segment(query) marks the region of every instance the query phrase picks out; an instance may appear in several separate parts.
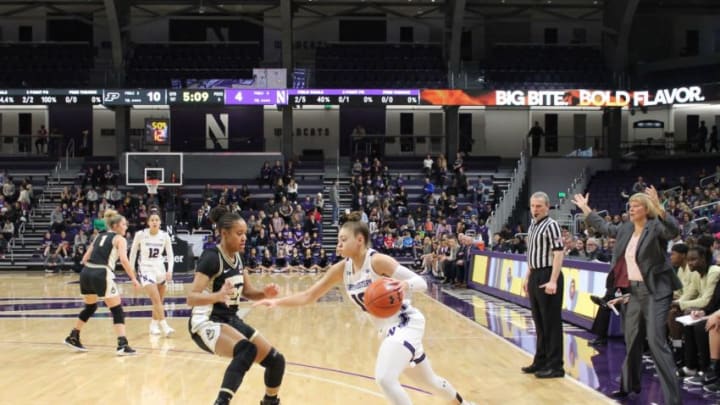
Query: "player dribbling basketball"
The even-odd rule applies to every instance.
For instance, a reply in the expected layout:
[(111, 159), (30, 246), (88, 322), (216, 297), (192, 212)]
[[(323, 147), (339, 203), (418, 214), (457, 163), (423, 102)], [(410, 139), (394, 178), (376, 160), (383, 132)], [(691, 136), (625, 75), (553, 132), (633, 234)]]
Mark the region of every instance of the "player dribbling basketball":
[(358, 211), (347, 215), (347, 219), (340, 231), (338, 241), (338, 253), (347, 259), (332, 266), (325, 276), (308, 289), (290, 296), (259, 301), (253, 306), (300, 306), (315, 302), (337, 284), (343, 283), (352, 301), (367, 313), (363, 299), (366, 288), (374, 281), (383, 277), (394, 278), (395, 287), (401, 289), (405, 295), (405, 299), (399, 312), (387, 318), (379, 318), (368, 314), (373, 323), (381, 330), (383, 340), (377, 355), (375, 371), (375, 378), (390, 403), (396, 405), (410, 405), (411, 401), (399, 382), (399, 377), (403, 373), (447, 400), (457, 404), (472, 404), (464, 400), (448, 381), (435, 374), (424, 352), (422, 342), (425, 326), (425, 317), (411, 305), (408, 292), (426, 290), (427, 282), (410, 270), (396, 262), (392, 257), (378, 253), (368, 247), (369, 240), (369, 231), (367, 225), (360, 221), (361, 215)]

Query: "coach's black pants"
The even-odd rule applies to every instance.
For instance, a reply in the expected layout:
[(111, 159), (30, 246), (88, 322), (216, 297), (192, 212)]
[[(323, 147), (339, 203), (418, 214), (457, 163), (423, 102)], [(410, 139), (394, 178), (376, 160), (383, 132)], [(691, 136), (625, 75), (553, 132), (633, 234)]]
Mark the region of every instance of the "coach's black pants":
[(551, 267), (532, 269), (528, 282), (528, 294), (537, 337), (536, 350), (533, 364), (542, 369), (563, 370), (563, 339), (561, 311), (564, 291), (563, 274), (559, 274), (556, 293), (552, 295), (546, 294), (545, 289), (539, 287), (549, 281), (552, 271)]

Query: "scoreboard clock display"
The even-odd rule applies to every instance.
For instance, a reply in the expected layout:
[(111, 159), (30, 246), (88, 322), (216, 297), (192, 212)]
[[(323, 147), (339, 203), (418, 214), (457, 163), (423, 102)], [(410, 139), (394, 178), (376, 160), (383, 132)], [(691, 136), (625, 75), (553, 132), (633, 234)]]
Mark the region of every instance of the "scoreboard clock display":
[(179, 90), (168, 90), (168, 104), (212, 104), (219, 105), (224, 104), (225, 98), (225, 94), (224, 90), (202, 89), (183, 89)]

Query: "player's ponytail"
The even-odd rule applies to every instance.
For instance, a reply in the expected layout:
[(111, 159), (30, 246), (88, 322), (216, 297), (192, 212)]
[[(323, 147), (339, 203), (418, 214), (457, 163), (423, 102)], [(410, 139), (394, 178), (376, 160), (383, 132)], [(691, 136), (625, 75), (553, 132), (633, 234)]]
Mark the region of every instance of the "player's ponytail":
[(112, 209), (105, 209), (103, 216), (107, 229), (111, 229), (120, 222), (125, 219), (124, 216), (120, 215), (116, 210)]
[(210, 221), (214, 224), (221, 229), (228, 230), (232, 229), (233, 226), (236, 221), (244, 221), (242, 217), (238, 214), (230, 211), (224, 206), (220, 205), (210, 210), (209, 217)]
[(354, 211), (345, 215), (345, 221), (342, 227), (351, 231), (354, 236), (361, 234), (364, 238), (364, 240), (367, 246), (370, 246), (370, 238), (369, 229), (367, 223), (362, 221), (362, 211)]

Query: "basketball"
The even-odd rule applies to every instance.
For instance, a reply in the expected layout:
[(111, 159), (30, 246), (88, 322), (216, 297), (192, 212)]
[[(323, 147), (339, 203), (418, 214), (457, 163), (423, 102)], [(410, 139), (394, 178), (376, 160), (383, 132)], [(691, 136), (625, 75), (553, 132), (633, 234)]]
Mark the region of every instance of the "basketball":
[(398, 312), (402, 304), (403, 298), (403, 293), (396, 287), (389, 285), (394, 281), (391, 279), (383, 278), (375, 281), (368, 286), (365, 292), (364, 299), (364, 303), (367, 310), (371, 315), (381, 318), (387, 318)]

